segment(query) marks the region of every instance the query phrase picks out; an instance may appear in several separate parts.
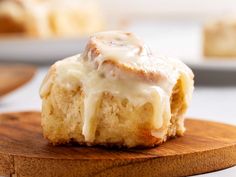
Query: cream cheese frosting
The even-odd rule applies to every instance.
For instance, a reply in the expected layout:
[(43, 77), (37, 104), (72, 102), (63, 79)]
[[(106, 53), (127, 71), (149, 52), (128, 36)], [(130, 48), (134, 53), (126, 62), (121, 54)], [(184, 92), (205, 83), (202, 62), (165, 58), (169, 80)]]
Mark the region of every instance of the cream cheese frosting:
[[(115, 96), (128, 99), (134, 106), (141, 106), (148, 102), (152, 104), (153, 108), (153, 113), (152, 120), (153, 130), (157, 130), (164, 126), (164, 122), (170, 122), (171, 117), (170, 98), (172, 94), (172, 90), (178, 79), (182, 79), (186, 95), (186, 102), (189, 103), (193, 88), (192, 79), (193, 75), (190, 69), (180, 61), (163, 57), (159, 57), (153, 56), (148, 47), (140, 40), (134, 34), (117, 31), (98, 33), (91, 37), (86, 49), (83, 53), (57, 62), (54, 66), (56, 71), (55, 75), (48, 78), (42, 85), (40, 91), (41, 97), (46, 97), (50, 92), (51, 85), (55, 82), (60, 86), (68, 90), (75, 90), (81, 86), (84, 93), (84, 104), (83, 127), (82, 132), (87, 142), (93, 142), (95, 138), (95, 134), (98, 121), (95, 115), (97, 105), (103, 93), (108, 92)], [(153, 136), (158, 136), (154, 131)], [(55, 77), (55, 79), (49, 78)]]

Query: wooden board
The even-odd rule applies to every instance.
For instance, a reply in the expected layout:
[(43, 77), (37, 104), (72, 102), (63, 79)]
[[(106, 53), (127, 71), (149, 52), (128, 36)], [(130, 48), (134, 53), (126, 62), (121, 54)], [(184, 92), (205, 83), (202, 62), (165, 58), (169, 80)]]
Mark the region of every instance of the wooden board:
[(12, 91), (21, 86), (30, 80), (34, 75), (36, 70), (35, 67), (27, 65), (15, 65), (17, 64), (12, 65), (0, 64), (0, 96), (2, 96)]
[(189, 119), (186, 120), (187, 131), (184, 137), (176, 138), (169, 141), (157, 147), (149, 149), (130, 149), (126, 150), (112, 149), (108, 149), (100, 147), (89, 147), (73, 146), (69, 145), (65, 146), (52, 146), (42, 137), (40, 123), (40, 113), (36, 112), (23, 112), (19, 113), (9, 113), (0, 115), (0, 175), (8, 176), (14, 174), (19, 177), (49, 177), (51, 176), (58, 177), (99, 176), (120, 176), (129, 177), (133, 176), (137, 177), (174, 176), (182, 176), (203, 173), (217, 170), (232, 166), (236, 164), (236, 127), (224, 124), (206, 121)]

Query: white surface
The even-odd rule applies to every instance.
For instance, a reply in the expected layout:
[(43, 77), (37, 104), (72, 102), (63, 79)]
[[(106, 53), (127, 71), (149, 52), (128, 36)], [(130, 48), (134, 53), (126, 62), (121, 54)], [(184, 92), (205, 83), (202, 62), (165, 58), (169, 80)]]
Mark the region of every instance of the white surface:
[[(202, 88), (196, 88), (194, 93), (192, 102), (189, 110), (187, 114), (188, 116), (222, 122), (236, 125), (236, 112), (235, 105), (236, 91), (236, 87), (228, 88), (212, 88), (204, 87), (206, 88), (200, 87)], [(41, 68), (35, 78), (29, 83), (8, 95), (4, 97), (0, 100), (0, 112), (16, 111), (27, 110), (40, 110), (41, 103), (38, 92), (39, 92), (39, 87), (45, 74), (46, 74), (47, 68)], [(236, 171), (236, 166), (228, 169), (216, 172), (200, 175), (202, 177), (235, 177)]]
[(128, 0), (130, 1), (124, 0), (115, 1), (107, 0), (100, 0), (101, 3), (106, 13), (113, 17), (124, 17), (135, 18), (140, 17), (163, 18), (178, 18), (206, 20), (207, 17), (210, 18), (217, 16), (221, 16), (230, 13), (235, 13), (236, 7), (236, 1), (234, 0), (203, 0), (180, 0), (176, 1), (170, 0)]
[(71, 39), (73, 38), (63, 39), (38, 39), (16, 38), (0, 38), (0, 58), (1, 60), (10, 61), (26, 61), (40, 63), (50, 62), (55, 61), (62, 58), (79, 53), (85, 46), (85, 41), (87, 41), (87, 38), (83, 37), (85, 38), (79, 38)]

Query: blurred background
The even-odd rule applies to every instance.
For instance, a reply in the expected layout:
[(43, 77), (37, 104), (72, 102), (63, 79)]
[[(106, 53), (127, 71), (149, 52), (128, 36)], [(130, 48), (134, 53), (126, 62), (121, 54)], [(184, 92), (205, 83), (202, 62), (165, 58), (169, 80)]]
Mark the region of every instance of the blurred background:
[[(236, 89), (236, 0), (180, 0), (176, 1), (166, 0), (88, 0), (0, 0), (0, 112), (24, 110), (40, 110), (41, 103), (38, 93), (40, 85), (50, 65), (58, 60), (82, 52), (89, 35), (97, 31), (110, 30), (123, 30), (134, 32), (147, 43), (155, 54), (179, 58), (192, 68), (195, 74), (195, 90), (190, 108), (187, 114), (190, 117), (219, 121), (236, 125), (236, 111), (235, 107)], [(234, 176), (236, 172), (236, 167), (227, 170), (202, 176)]]

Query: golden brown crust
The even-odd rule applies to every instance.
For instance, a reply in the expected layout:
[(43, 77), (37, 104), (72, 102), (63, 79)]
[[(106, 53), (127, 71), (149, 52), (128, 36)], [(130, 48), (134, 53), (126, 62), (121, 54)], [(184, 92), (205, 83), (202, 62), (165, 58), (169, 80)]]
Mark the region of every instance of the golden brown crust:
[(139, 132), (139, 138), (143, 140), (143, 144), (142, 146), (148, 147), (152, 147), (156, 145), (158, 145), (165, 141), (164, 139), (159, 138), (155, 137), (152, 135), (150, 130), (148, 129), (144, 130), (146, 129), (140, 129)]
[[(21, 35), (27, 32), (27, 30), (25, 25), (22, 20), (23, 20), (22, 14), (20, 13), (19, 12), (23, 11), (23, 6), (21, 1), (19, 0), (13, 0), (9, 1), (5, 0), (1, 0), (0, 3), (0, 12), (3, 11), (0, 14), (0, 35), (19, 34), (17, 35), (21, 34)], [(9, 9), (4, 9), (4, 5), (5, 3), (7, 4), (13, 3), (11, 4), (15, 7), (11, 10), (17, 11), (15, 10), (19, 11), (17, 12), (19, 16), (16, 18), (13, 14), (12, 16), (11, 12), (7, 13), (7, 10)], [(3, 7), (1, 7), (2, 4)]]
[(112, 142), (105, 142), (101, 143), (95, 142), (79, 142), (76, 140), (72, 138), (73, 139), (64, 140), (60, 139), (62, 140), (53, 141), (48, 137), (45, 135), (44, 134), (44, 138), (49, 140), (50, 143), (55, 146), (64, 145), (69, 143), (72, 144), (77, 144), (83, 146), (101, 146), (109, 148), (113, 147), (118, 148), (149, 148), (157, 146), (161, 144), (167, 140), (168, 139), (174, 138), (176, 136), (168, 136), (166, 140), (158, 138), (156, 138), (152, 136), (151, 137), (147, 136), (143, 136), (144, 139), (143, 144), (132, 147), (130, 147), (122, 141), (123, 142), (110, 143)]
[(19, 34), (21, 33), (25, 33), (26, 31), (26, 29), (24, 25), (20, 22), (16, 21), (10, 17), (8, 16), (0, 16), (0, 35), (1, 33), (4, 34), (19, 33)]

